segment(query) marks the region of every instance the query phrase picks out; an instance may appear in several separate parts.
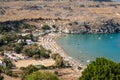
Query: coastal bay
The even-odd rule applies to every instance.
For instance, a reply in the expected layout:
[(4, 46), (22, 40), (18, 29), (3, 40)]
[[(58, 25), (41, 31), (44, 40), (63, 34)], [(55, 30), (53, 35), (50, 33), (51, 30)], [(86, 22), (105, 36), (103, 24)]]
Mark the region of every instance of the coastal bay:
[(68, 55), (64, 50), (63, 48), (62, 50), (62, 47), (58, 45), (57, 40), (58, 39), (62, 36), (64, 35), (62, 34), (51, 34), (47, 35), (41, 38), (40, 36), (39, 39), (39, 45), (42, 45), (45, 49), (50, 50), (55, 54), (57, 54), (57, 53), (61, 55), (64, 59), (64, 60), (69, 62), (71, 65), (72, 66), (74, 67), (72, 68), (78, 71), (78, 67), (82, 67), (82, 70), (79, 72), (82, 72), (86, 66), (80, 63)]
[[(20, 80), (23, 78), (28, 76), (28, 80), (30, 80), (31, 78), (28, 75), (36, 73), (37, 71), (42, 72), (47, 71), (52, 73), (57, 76), (61, 80), (79, 80), (90, 80), (94, 79), (95, 80), (99, 80), (98, 78), (109, 80), (120, 80), (119, 73), (119, 64), (117, 65), (120, 61), (120, 22), (120, 5), (119, 0), (114, 0), (113, 2), (110, 0), (52, 0), (1, 0), (0, 3), (0, 42), (0, 61), (3, 68), (1, 69), (0, 78), (4, 78), (4, 80)], [(89, 66), (93, 60), (96, 61), (97, 65), (92, 64), (91, 69)], [(43, 78), (46, 80), (49, 74)], [(88, 75), (85, 79), (83, 76), (87, 74)], [(7, 71), (3, 71), (5, 66)], [(32, 80), (39, 79), (40, 75), (39, 77), (34, 77), (37, 78)], [(105, 58), (98, 59), (103, 56)], [(97, 72), (99, 74), (93, 74)], [(111, 76), (112, 73), (115, 76)], [(109, 59), (110, 60), (106, 60), (106, 58)], [(11, 78), (16, 77), (13, 79)], [(83, 79), (79, 78), (82, 77)], [(10, 63), (10, 65), (7, 64)], [(54, 79), (49, 79), (52, 80)]]
[(116, 62), (120, 62), (120, 53), (119, 55), (120, 51), (120, 33), (116, 34), (71, 34), (64, 36), (63, 36), (58, 39), (57, 38), (57, 42), (66, 53), (75, 59), (84, 64), (88, 64), (89, 61), (94, 60), (98, 57), (103, 57), (107, 58)]

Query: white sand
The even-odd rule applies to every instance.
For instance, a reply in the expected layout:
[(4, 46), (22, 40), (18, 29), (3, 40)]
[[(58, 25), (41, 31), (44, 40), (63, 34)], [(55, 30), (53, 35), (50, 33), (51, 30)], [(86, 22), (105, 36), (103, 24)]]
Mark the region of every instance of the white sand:
[(46, 49), (50, 50), (54, 53), (59, 53), (64, 59), (65, 60), (69, 62), (73, 67), (73, 69), (77, 70), (78, 71), (77, 67), (78, 69), (78, 65), (79, 66), (83, 68), (81, 71), (82, 72), (86, 66), (78, 62), (71, 57), (66, 54), (60, 46), (56, 43), (56, 39), (60, 36), (62, 35), (60, 34), (50, 34), (43, 37), (40, 37), (39, 40), (39, 42), (40, 40), (39, 45), (41, 45)]

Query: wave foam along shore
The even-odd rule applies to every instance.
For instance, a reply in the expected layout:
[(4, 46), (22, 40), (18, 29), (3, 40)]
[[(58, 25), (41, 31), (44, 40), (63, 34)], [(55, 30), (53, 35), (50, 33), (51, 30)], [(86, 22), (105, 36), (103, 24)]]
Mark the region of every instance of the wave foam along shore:
[(78, 70), (79, 72), (78, 67), (81, 67), (83, 69), (81, 70), (80, 71), (81, 73), (85, 68), (86, 66), (78, 62), (71, 57), (66, 54), (68, 53), (65, 53), (63, 49), (57, 44), (56, 39), (61, 36), (63, 35), (58, 33), (59, 34), (55, 34), (51, 33), (52, 34), (49, 34), (43, 37), (39, 37), (40, 44), (39, 42), (40, 46), (41, 45), (46, 49), (50, 50), (54, 53), (58, 53), (63, 57), (65, 61), (67, 61), (72, 65), (73, 69), (77, 70), (77, 72)]

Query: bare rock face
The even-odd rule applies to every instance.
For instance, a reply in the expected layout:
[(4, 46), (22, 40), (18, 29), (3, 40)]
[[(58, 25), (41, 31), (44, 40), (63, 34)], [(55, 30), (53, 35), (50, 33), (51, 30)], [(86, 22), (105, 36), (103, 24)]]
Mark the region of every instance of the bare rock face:
[(4, 15), (5, 14), (5, 10), (2, 8), (0, 8), (0, 15)]
[(108, 20), (104, 19), (100, 19), (102, 20), (98, 20), (87, 22), (83, 22), (77, 21), (67, 24), (70, 26), (68, 27), (69, 33), (91, 33), (95, 34), (100, 33), (116, 33), (120, 32), (120, 23), (113, 19), (106, 19)]

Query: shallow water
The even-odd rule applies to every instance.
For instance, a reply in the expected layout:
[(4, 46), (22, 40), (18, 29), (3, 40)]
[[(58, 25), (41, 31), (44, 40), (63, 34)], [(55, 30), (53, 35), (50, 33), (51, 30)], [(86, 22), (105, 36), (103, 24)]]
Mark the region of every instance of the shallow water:
[(57, 42), (64, 50), (69, 55), (75, 59), (76, 59), (81, 62), (86, 64), (90, 61), (88, 60), (93, 60), (98, 57), (103, 57), (107, 58), (116, 62), (120, 62), (120, 34), (68, 34), (70, 35), (63, 36), (58, 39)]

